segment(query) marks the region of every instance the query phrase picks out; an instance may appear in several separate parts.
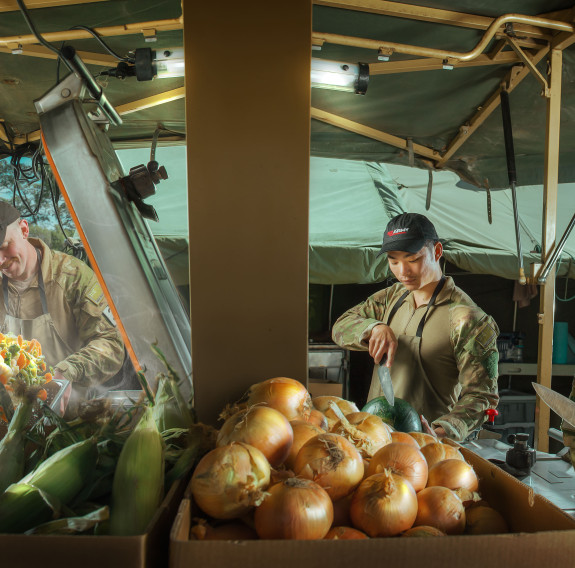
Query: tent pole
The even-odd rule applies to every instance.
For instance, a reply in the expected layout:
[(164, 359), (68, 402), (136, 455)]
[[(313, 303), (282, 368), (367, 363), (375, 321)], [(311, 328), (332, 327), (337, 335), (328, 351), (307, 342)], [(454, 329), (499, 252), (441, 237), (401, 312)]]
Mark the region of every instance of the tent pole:
[[(542, 252), (542, 260), (547, 259), (555, 246), (556, 230), (559, 153), (559, 144), (561, 99), (562, 50), (552, 49), (549, 56), (550, 88), (547, 107), (544, 195), (543, 203)], [(541, 284), (539, 322), (538, 360), (537, 375), (538, 383), (551, 388), (552, 376), (552, 352), (555, 302), (555, 265), (550, 270), (546, 283)], [(548, 452), (549, 444), (548, 432), (550, 417), (550, 409), (537, 398), (536, 405), (535, 446), (539, 451)]]

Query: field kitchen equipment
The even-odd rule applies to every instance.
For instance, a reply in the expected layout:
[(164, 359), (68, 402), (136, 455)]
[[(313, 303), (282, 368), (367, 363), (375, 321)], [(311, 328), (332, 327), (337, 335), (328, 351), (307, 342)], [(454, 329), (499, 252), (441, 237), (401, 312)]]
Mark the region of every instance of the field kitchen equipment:
[(155, 185), (168, 175), (155, 161), (132, 168), (125, 175), (106, 131), (123, 121), (104, 96), (101, 89), (72, 48), (64, 52), (68, 66), (74, 71), (35, 103), (41, 124), (42, 140), (48, 160), (83, 242), (91, 265), (99, 280), (135, 370), (144, 371), (149, 382), (166, 369), (151, 349), (152, 344), (156, 344), (182, 380), (182, 391), (188, 399), (192, 399), (191, 362), (191, 332), (189, 318), (146, 221), (157, 219), (155, 209), (143, 201), (155, 192)]

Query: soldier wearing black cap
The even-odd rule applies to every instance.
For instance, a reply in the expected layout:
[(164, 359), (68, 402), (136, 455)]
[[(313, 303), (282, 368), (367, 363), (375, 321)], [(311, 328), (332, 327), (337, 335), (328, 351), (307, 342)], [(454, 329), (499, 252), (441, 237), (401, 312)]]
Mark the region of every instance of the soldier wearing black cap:
[[(486, 409), (497, 407), (498, 356), (496, 341), (499, 331), (494, 319), (487, 315), (460, 289), (456, 287), (451, 277), (444, 277), (440, 263), (443, 248), (433, 224), (423, 214), (403, 213), (390, 220), (385, 230), (380, 254), (386, 254), (390, 270), (397, 279), (397, 283), (376, 293), (341, 316), (333, 326), (333, 339), (338, 345), (354, 350), (367, 350), (377, 366), (386, 355), (396, 396), (409, 402), (420, 413), (425, 431), (461, 441), (486, 420)], [(367, 400), (380, 396), (382, 392), (375, 368)]]
[(118, 372), (124, 360), (124, 349), (123, 342), (112, 317), (107, 315), (109, 309), (99, 283), (90, 267), (74, 257), (51, 249), (41, 240), (29, 237), (29, 229), (27, 221), (21, 218), (18, 210), (9, 203), (0, 200), (0, 264), (2, 295), (0, 302), (0, 332), (18, 334), (27, 340), (37, 339), (41, 345), (46, 364), (54, 369), (54, 377), (67, 379), (73, 384), (71, 408), (83, 397), (89, 387), (105, 382)]

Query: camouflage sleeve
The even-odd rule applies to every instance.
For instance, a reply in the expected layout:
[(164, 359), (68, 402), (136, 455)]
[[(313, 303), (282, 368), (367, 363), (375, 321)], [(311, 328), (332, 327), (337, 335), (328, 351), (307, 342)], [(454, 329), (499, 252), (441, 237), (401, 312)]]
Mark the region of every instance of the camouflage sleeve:
[(455, 308), (452, 315), (451, 336), (456, 362), (459, 372), (459, 380), (461, 391), (459, 399), (450, 412), (434, 421), (434, 426), (442, 426), (446, 431), (448, 436), (456, 440), (464, 440), (471, 431), (481, 426), (486, 420), (485, 410), (496, 407), (499, 401), (498, 390), (498, 354), (496, 342), (499, 330), (494, 320), (478, 308)]
[(104, 383), (120, 370), (124, 357), (124, 344), (112, 316), (100, 285), (94, 274), (88, 266), (84, 265), (81, 269), (82, 274), (80, 280), (75, 282), (77, 287), (73, 292), (74, 303), (72, 307), (77, 329), (80, 335), (80, 342), (83, 347), (56, 365), (66, 378), (72, 381), (85, 386)]
[(332, 329), (332, 337), (334, 342), (340, 346), (352, 350), (364, 351), (368, 349), (368, 340), (372, 329), (377, 325), (383, 323), (383, 318), (386, 306), (385, 297), (381, 298), (382, 294), (378, 292), (378, 300), (373, 296), (369, 297), (365, 302), (361, 303), (350, 309), (337, 319)]
[[(563, 441), (566, 447), (568, 447), (571, 461), (572, 464), (575, 464), (575, 426), (563, 420), (562, 419), (561, 425), (561, 429), (563, 433)], [(568, 399), (575, 401), (575, 378), (572, 384), (572, 389)]]

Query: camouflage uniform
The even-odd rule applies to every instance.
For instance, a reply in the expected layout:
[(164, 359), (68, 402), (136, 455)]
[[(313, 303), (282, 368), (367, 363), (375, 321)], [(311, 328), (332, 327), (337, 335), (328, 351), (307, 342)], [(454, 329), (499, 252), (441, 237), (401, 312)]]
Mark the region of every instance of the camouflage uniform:
[[(494, 319), (487, 315), (461, 290), (454, 285), (452, 278), (448, 277), (425, 321), (419, 349), (419, 355), (430, 385), (418, 390), (425, 395), (418, 401), (409, 396), (413, 389), (406, 388), (402, 397), (397, 390), (397, 378), (392, 364), (391, 372), (397, 396), (410, 402), (420, 414), (426, 406), (426, 397), (434, 395), (435, 411), (426, 417), (436, 427), (440, 426), (444, 428), (448, 436), (456, 440), (464, 440), (472, 430), (481, 426), (485, 420), (485, 409), (496, 407), (499, 399), (497, 386), (498, 368), (498, 354), (496, 342), (499, 331)], [(366, 301), (345, 312), (333, 326), (333, 339), (338, 345), (353, 350), (368, 350), (368, 343), (372, 328), (387, 320), (390, 311), (406, 288), (398, 283), (371, 296)], [(396, 336), (413, 336), (425, 312), (426, 306), (415, 307), (413, 294), (409, 294), (389, 324)]]
[[(122, 339), (111, 316), (107, 316), (109, 309), (98, 280), (90, 267), (76, 258), (58, 251), (52, 251), (42, 240), (30, 238), (29, 242), (42, 252), (41, 270), (44, 282), (48, 309), (54, 323), (55, 331), (64, 346), (64, 358), (59, 360), (51, 360), (49, 349), (44, 349), (47, 365), (58, 369), (69, 380), (77, 385), (85, 387), (103, 383), (119, 371), (124, 360), (124, 347)], [(9, 309), (12, 315), (23, 320), (32, 320), (42, 314), (42, 307), (36, 278), (29, 287), (21, 292), (9, 282)], [(5, 314), (4, 305), (0, 301), (0, 322), (4, 321)]]

